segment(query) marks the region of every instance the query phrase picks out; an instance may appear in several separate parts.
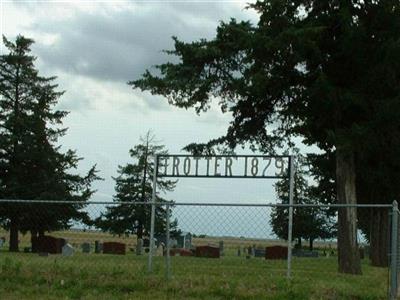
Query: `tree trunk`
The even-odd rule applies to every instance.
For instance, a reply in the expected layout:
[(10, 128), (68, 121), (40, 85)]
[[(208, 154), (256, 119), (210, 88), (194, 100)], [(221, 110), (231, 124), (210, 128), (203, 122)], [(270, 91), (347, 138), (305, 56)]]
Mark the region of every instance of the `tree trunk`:
[(302, 242), (300, 237), (298, 238), (297, 239), (297, 243), (296, 241), (295, 248), (297, 249), (301, 249), (302, 247)]
[(370, 221), (372, 226), (371, 225), (370, 246), (370, 253), (371, 265), (379, 267), (388, 267), (389, 239), (389, 218), (387, 209), (380, 208), (372, 209), (372, 217)]
[(309, 250), (312, 251), (313, 251), (313, 240), (315, 239), (311, 238), (309, 240)]
[(137, 232), (137, 238), (138, 240), (143, 238), (143, 224), (140, 220), (139, 222)]
[[(353, 274), (361, 274), (361, 266), (360, 255), (357, 242), (357, 209), (354, 207), (348, 207), (344, 208), (339, 208), (338, 215), (338, 254), (339, 272)], [(338, 204), (357, 204), (356, 195), (355, 170), (354, 153), (338, 147), (336, 151), (336, 176), (337, 194)]]
[(18, 233), (18, 224), (16, 219), (15, 218), (11, 218), (10, 231), (10, 238), (9, 251), (12, 252), (18, 252), (19, 250)]

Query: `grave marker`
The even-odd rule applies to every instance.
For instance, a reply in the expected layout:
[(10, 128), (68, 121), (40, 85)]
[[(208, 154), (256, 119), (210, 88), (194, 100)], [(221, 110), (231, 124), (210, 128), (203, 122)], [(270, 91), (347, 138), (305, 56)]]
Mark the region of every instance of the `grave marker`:
[(66, 240), (61, 238), (57, 238), (50, 236), (40, 236), (35, 239), (33, 243), (34, 243), (36, 247), (32, 246), (33, 249), (37, 249), (37, 252), (47, 252), (53, 254), (61, 254), (62, 250), (62, 247), (66, 244)]
[(288, 254), (287, 247), (279, 246), (269, 246), (271, 247), (266, 247), (265, 252), (265, 259), (287, 259)]
[(224, 254), (224, 241), (219, 241), (219, 245), (220, 255), (223, 256)]
[(72, 245), (68, 243), (66, 244), (62, 247), (62, 254), (63, 256), (67, 256), (68, 257), (73, 255), (74, 253), (74, 249)]
[(125, 255), (126, 253), (126, 246), (124, 243), (114, 242), (104, 242), (103, 245), (103, 253), (106, 254), (114, 254)]
[(162, 244), (161, 244), (156, 248), (155, 255), (156, 256), (163, 256), (164, 252), (164, 248)]
[(143, 245), (143, 240), (139, 238), (137, 241), (136, 250), (136, 255), (142, 255)]
[(95, 253), (102, 253), (103, 249), (103, 245), (100, 241), (96, 240), (95, 243)]
[(175, 249), (170, 249), (170, 256), (193, 256), (193, 255), (192, 251), (188, 250), (189, 249), (177, 248), (173, 248)]
[(91, 247), (90, 243), (85, 242), (85, 244), (84, 242), (81, 246), (83, 254), (84, 253), (90, 253)]
[(265, 250), (263, 249), (255, 249), (254, 252), (254, 256), (257, 257), (265, 257)]
[(218, 247), (206, 246), (197, 246), (195, 251), (196, 255), (196, 257), (200, 257), (215, 258), (219, 258), (220, 256), (220, 250)]

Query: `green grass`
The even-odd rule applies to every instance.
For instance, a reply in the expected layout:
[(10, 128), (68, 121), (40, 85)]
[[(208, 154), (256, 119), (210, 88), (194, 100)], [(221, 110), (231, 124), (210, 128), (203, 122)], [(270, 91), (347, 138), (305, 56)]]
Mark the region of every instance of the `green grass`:
[(4, 250), (0, 255), (0, 299), (138, 299), (385, 299), (387, 294), (387, 269), (370, 267), (365, 259), (363, 263), (363, 276), (357, 276), (338, 274), (336, 258), (295, 258), (293, 262), (293, 277), (289, 282), (286, 278), (286, 261), (269, 261), (259, 258), (246, 259), (243, 257), (227, 256), (217, 259), (186, 257), (171, 257), (173, 278), (169, 281), (165, 281), (164, 257), (155, 257), (153, 275), (146, 274), (147, 256), (135, 256), (132, 252), (124, 256), (112, 255), (76, 253), (73, 257), (64, 257), (57, 255), (46, 257), (40, 257), (36, 254), (24, 253), (10, 253)]

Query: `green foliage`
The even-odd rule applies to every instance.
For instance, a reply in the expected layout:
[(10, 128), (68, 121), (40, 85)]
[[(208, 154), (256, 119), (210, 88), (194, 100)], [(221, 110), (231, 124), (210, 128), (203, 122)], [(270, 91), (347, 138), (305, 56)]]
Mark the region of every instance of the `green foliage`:
[[(66, 133), (66, 128), (59, 128), (67, 112), (54, 109), (64, 92), (57, 91), (58, 85), (54, 82), (56, 77), (41, 77), (34, 64), (36, 58), (30, 54), (33, 40), (18, 35), (14, 43), (3, 37), (3, 42), (8, 52), (0, 57), (0, 198), (7, 199), (57, 200), (72, 201), (87, 201), (94, 192), (91, 188), (91, 183), (98, 178), (95, 167), (91, 168), (84, 177), (70, 172), (76, 168), (80, 159), (74, 151), (68, 149), (64, 154), (56, 142)], [(56, 208), (46, 204), (39, 204), (25, 205), (23, 209), (15, 205), (2, 204), (0, 208), (0, 222), (7, 228), (12, 227), (23, 232), (30, 231), (35, 233), (66, 228), (70, 226), (71, 219), (87, 220), (87, 215), (79, 210), (84, 206), (76, 204), (69, 204), (61, 205)], [(41, 211), (41, 216), (36, 216), (31, 214), (33, 206)]]
[(139, 79), (129, 83), (134, 87), (165, 96), (171, 104), (185, 108), (194, 107), (198, 113), (208, 109), (212, 100), (216, 97), (223, 111), (232, 114), (233, 119), (225, 136), (209, 142), (209, 146), (225, 143), (231, 147), (244, 142), (256, 143), (263, 151), (271, 151), (292, 136), (303, 136), (305, 143), (318, 145), (321, 149), (330, 150), (339, 145), (358, 151), (367, 146), (370, 136), (366, 135), (377, 115), (382, 114), (397, 123), (398, 118), (387, 113), (388, 106), (398, 112), (398, 88), (399, 64), (400, 4), (396, 1), (363, 1), (347, 2), (325, 1), (271, 1), (259, 1), (249, 6), (259, 13), (260, 19), (257, 25), (246, 22), (239, 22), (234, 19), (227, 23), (221, 21), (214, 39), (186, 43), (174, 38), (175, 48), (167, 53), (178, 57), (181, 62), (156, 65), (161, 75), (157, 76), (148, 71)]
[[(107, 207), (107, 211), (103, 213), (94, 223), (103, 230), (117, 234), (121, 234), (126, 232), (138, 234), (138, 238), (149, 234), (150, 228), (151, 206), (141, 204), (129, 205), (136, 202), (151, 202), (153, 190), (154, 158), (155, 154), (164, 155), (168, 154), (164, 145), (159, 145), (149, 131), (145, 138), (141, 138), (141, 143), (133, 147), (129, 152), (133, 162), (125, 165), (118, 168), (118, 176), (114, 179), (116, 183), (115, 190), (114, 201), (124, 203)], [(156, 202), (162, 203), (167, 201), (159, 195), (171, 191), (175, 188), (176, 181), (162, 179), (158, 177), (156, 187)], [(155, 234), (165, 234), (166, 216), (165, 208), (158, 205), (156, 207), (156, 213)], [(177, 226), (176, 220), (169, 225), (174, 233)]]
[[(217, 27), (215, 38), (186, 43), (175, 38), (174, 50), (166, 52), (179, 58), (178, 63), (167, 63), (156, 66), (159, 76), (148, 71), (139, 79), (129, 82), (133, 87), (166, 97), (171, 104), (185, 108), (194, 107), (198, 113), (207, 110), (214, 99), (219, 103), (222, 111), (232, 115), (232, 120), (225, 135), (212, 140), (205, 144), (189, 145), (188, 149), (195, 153), (211, 151), (217, 144), (233, 150), (238, 145), (247, 145), (270, 154), (284, 146), (292, 146), (293, 138), (300, 137), (306, 145), (316, 145), (328, 155), (335, 152), (337, 181), (336, 188), (338, 203), (356, 204), (355, 171), (367, 174), (376, 173), (364, 182), (373, 181), (369, 189), (374, 189), (374, 179), (391, 170), (397, 175), (400, 161), (397, 156), (399, 143), (400, 118), (396, 112), (400, 111), (400, 2), (396, 0), (360, 1), (348, 1), (268, 0), (256, 2), (248, 6), (259, 13), (258, 25), (233, 19), (227, 23), (223, 22)], [(361, 273), (357, 256), (346, 263), (347, 258), (357, 251), (354, 231), (356, 219), (346, 217), (350, 210), (339, 210), (340, 272)], [(367, 160), (375, 157), (383, 151), (382, 147), (392, 147), (385, 160), (387, 166), (363, 170), (363, 165), (375, 166)], [(375, 191), (399, 180), (395, 178), (380, 181)], [(389, 134), (382, 138), (382, 130), (386, 130)]]
[[(314, 239), (326, 239), (336, 236), (336, 230), (333, 218), (335, 214), (327, 208), (313, 207), (308, 208), (304, 207), (293, 207), (293, 238), (298, 240), (305, 239), (310, 241), (310, 249)], [(320, 195), (313, 193), (313, 187), (307, 180), (308, 171), (306, 169), (307, 162), (304, 156), (298, 154), (296, 158), (296, 167), (294, 180), (293, 201), (296, 204), (324, 204), (321, 200)], [(287, 239), (288, 229), (288, 207), (277, 207), (272, 209), (270, 222), (273, 231), (280, 239)], [(285, 178), (276, 183), (275, 187), (280, 203), (285, 204), (289, 204), (289, 179)]]
[[(155, 257), (154, 262), (159, 270), (152, 275), (147, 274), (147, 257), (130, 254), (125, 256), (76, 254), (72, 259), (59, 259), (55, 270), (53, 259), (28, 254), (17, 257), (12, 253), (1, 253), (0, 266), (5, 264), (7, 257), (13, 266), (21, 262), (18, 272), (0, 272), (0, 291), (3, 299), (94, 299), (98, 300), (115, 299), (234, 299), (242, 300), (281, 299), (386, 299), (387, 293), (387, 270), (382, 268), (374, 268), (365, 264), (365, 276), (350, 276), (336, 273), (337, 265), (335, 258), (297, 259), (293, 260), (293, 275), (289, 282), (285, 277), (285, 261), (266, 261), (262, 259), (253, 259), (247, 260), (242, 257), (227, 256), (220, 260), (183, 257), (173, 257), (173, 278), (165, 281), (164, 257)], [(117, 267), (120, 271), (110, 276), (110, 270)]]

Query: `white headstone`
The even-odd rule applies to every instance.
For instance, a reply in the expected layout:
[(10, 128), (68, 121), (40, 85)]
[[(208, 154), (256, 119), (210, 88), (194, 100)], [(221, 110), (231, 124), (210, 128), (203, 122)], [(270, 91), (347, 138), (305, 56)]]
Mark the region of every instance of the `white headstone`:
[(219, 241), (219, 247), (220, 255), (223, 256), (224, 254), (224, 241)]
[(163, 256), (163, 246), (160, 244), (156, 249), (155, 257), (156, 256)]
[(74, 249), (71, 244), (67, 244), (69, 243), (65, 244), (62, 248), (62, 255), (65, 256), (72, 256), (74, 253)]
[(143, 240), (139, 238), (137, 241), (136, 250), (136, 255), (142, 255), (143, 244)]

